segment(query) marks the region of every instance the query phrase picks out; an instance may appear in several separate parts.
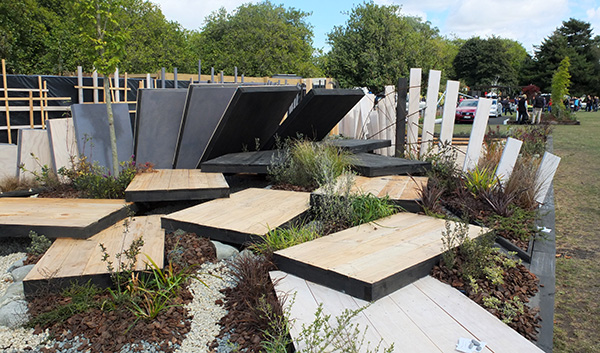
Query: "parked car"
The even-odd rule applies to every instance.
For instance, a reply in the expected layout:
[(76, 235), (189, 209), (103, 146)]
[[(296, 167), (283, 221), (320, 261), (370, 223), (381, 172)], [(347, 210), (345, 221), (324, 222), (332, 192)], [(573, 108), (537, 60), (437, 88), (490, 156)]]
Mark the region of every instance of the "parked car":
[[(455, 123), (471, 123), (473, 122), (478, 103), (478, 99), (465, 99), (460, 102), (456, 110), (455, 119)], [(497, 99), (493, 99), (489, 114), (491, 116), (497, 117), (501, 116), (502, 112), (502, 106)]]

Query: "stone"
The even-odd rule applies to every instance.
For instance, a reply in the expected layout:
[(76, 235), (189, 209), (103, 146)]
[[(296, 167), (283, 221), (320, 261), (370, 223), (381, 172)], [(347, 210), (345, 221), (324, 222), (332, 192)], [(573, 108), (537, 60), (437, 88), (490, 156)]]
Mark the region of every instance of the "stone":
[(27, 323), (28, 319), (28, 308), (26, 300), (15, 300), (17, 301), (12, 301), (0, 308), (0, 326), (5, 326), (11, 328), (15, 328), (23, 325)]
[(8, 268), (7, 272), (9, 273), (16, 269), (17, 268), (21, 267), (24, 265), (24, 261), (25, 261), (27, 257), (24, 257), (16, 261)]
[(233, 258), (239, 254), (239, 252), (235, 247), (228, 245), (222, 243), (217, 241), (210, 241), (215, 245), (217, 256), (217, 258), (220, 262), (220, 260)]
[(31, 264), (14, 269), (11, 273), (15, 282), (19, 282), (22, 281), (33, 268), (36, 265)]
[(12, 301), (19, 300), (25, 300), (23, 282), (15, 282), (9, 286), (6, 290), (4, 294), (0, 299), (0, 307), (5, 305)]

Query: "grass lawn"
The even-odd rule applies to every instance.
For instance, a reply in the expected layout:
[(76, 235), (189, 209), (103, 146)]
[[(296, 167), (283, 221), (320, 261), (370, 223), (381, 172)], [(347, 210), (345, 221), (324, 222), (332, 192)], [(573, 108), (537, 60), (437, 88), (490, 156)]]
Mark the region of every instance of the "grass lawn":
[(556, 269), (555, 322), (554, 352), (600, 352), (600, 174), (600, 112), (594, 113), (577, 113), (577, 117), (581, 122), (581, 126), (557, 126), (554, 131), (554, 152), (562, 158), (555, 180), (557, 252), (561, 256), (557, 258)]

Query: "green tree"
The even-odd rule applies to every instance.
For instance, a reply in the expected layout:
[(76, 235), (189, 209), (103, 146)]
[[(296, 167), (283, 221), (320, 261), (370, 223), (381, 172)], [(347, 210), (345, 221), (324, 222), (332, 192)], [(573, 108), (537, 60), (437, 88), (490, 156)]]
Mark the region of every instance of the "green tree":
[(447, 63), (451, 62), (455, 53), (454, 42), (441, 37), (437, 28), (432, 27), (429, 22), (423, 22), (417, 18), (402, 15), (399, 6), (376, 5), (370, 1), (353, 8), (344, 26), (335, 26), (328, 36), (328, 43), (332, 46), (325, 62), (326, 74), (336, 79), (342, 87), (367, 87), (374, 92), (380, 92), (385, 85), (394, 85), (399, 77), (408, 77), (411, 67), (422, 67), (426, 73), (431, 69), (440, 69), (445, 74), (448, 67)]
[(569, 74), (570, 61), (569, 57), (565, 57), (561, 62), (558, 68), (554, 74), (552, 78), (552, 89), (551, 93), (552, 105), (552, 110), (555, 115), (560, 119), (566, 115), (566, 108), (563, 102), (564, 97), (569, 94), (570, 76), (571, 78), (570, 72)]
[(320, 74), (313, 61), (313, 50), (312, 43), (313, 35), (312, 28), (306, 20), (308, 13), (292, 8), (286, 9), (281, 5), (276, 6), (269, 1), (265, 1), (255, 4), (244, 4), (229, 14), (223, 7), (206, 18), (206, 23), (201, 32), (192, 36), (192, 43), (193, 49), (202, 60), (205, 68), (212, 66), (223, 71), (227, 74), (232, 74), (236, 65), (245, 75), (256, 76), (269, 76), (280, 73), (294, 73), (307, 77), (314, 77)]
[(104, 93), (107, 111), (110, 135), (112, 156), (112, 172), (116, 178), (119, 173), (119, 164), (117, 150), (115, 129), (109, 83), (109, 75), (114, 72), (125, 52), (125, 44), (128, 34), (117, 20), (119, 12), (123, 10), (123, 0), (79, 0), (75, 5), (75, 10), (79, 17), (80, 36), (84, 44), (83, 51), (93, 62), (94, 68), (103, 75)]
[(570, 59), (571, 89), (573, 94), (579, 96), (585, 94), (600, 94), (600, 37), (592, 37), (592, 29), (589, 23), (571, 18), (563, 22), (562, 26), (558, 28), (535, 49), (534, 70), (536, 74), (533, 78), (536, 84), (546, 91), (550, 89), (554, 72), (558, 69), (560, 63), (567, 55)]
[(453, 65), (456, 77), (463, 80), (468, 86), (502, 86), (515, 87), (518, 83), (518, 74), (527, 56), (526, 50), (518, 42), (493, 36), (491, 38), (483, 39), (476, 37), (471, 38), (462, 45), (453, 61)]

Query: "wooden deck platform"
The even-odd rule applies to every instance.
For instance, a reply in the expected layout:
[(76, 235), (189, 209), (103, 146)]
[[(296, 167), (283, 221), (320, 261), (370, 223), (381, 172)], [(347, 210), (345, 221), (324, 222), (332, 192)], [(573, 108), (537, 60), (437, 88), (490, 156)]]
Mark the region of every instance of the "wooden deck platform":
[[(420, 199), (419, 191), (422, 186), (426, 186), (428, 181), (427, 177), (417, 177), (394, 175), (389, 176), (371, 177), (358, 176), (354, 177), (354, 183), (350, 191), (352, 194), (370, 194), (380, 198), (386, 196), (396, 204), (408, 211), (413, 212), (420, 212), (421, 208), (418, 203)], [(311, 203), (323, 194), (323, 189), (317, 189), (311, 195)], [(339, 180), (344, 180), (343, 175)], [(338, 182), (338, 188), (342, 185)]]
[(203, 172), (232, 173), (244, 173), (267, 174), (270, 166), (275, 163), (281, 163), (283, 160), (283, 152), (280, 150), (267, 150), (263, 151), (259, 151), (232, 153), (215, 158), (201, 163), (201, 169)]
[(310, 193), (251, 188), (230, 195), (230, 198), (217, 199), (170, 214), (162, 217), (162, 227), (168, 230), (180, 229), (223, 242), (242, 245), (250, 241), (256, 241), (270, 230), (285, 225), (302, 217), (309, 208)]
[[(308, 242), (275, 252), (274, 260), (279, 269), (283, 271), (365, 300), (376, 300), (393, 292), (428, 274), (442, 252), (442, 233), (445, 229), (445, 220), (409, 213), (400, 213), (371, 223), (361, 225)], [(481, 234), (482, 228), (475, 226), (469, 226), (469, 238), (475, 238)]]
[(391, 146), (391, 140), (383, 139), (332, 139), (325, 142), (330, 143), (335, 146), (346, 150), (352, 153), (362, 153), (371, 152), (377, 149), (383, 148)]
[(67, 237), (72, 238), (87, 238), (112, 225), (116, 222), (126, 217), (133, 204), (127, 203), (123, 200), (77, 199), (30, 198), (2, 198), (0, 205), (0, 237), (27, 237), (30, 230), (51, 238)]
[[(305, 347), (297, 341), (303, 325), (309, 326), (313, 321), (319, 304), (323, 303), (323, 315), (331, 315), (331, 324), (335, 326), (335, 317), (340, 315), (345, 309), (356, 310), (368, 306), (351, 321), (363, 332), (367, 326), (365, 341), (371, 341), (371, 350), (381, 340), (381, 348), (386, 348), (394, 344), (394, 352), (413, 352), (417, 353), (454, 352), (457, 341), (461, 337), (486, 342), (486, 348), (483, 352), (507, 353), (518, 352), (543, 352), (539, 348), (464, 295), (455, 289), (429, 276), (425, 277), (370, 304), (366, 301), (354, 298), (348, 295), (280, 271), (270, 272), (278, 296), (287, 295), (288, 299), (286, 304), (290, 310), (290, 334), (298, 351)], [(294, 297), (293, 303), (289, 298)]]
[(126, 201), (139, 202), (173, 201), (186, 200), (206, 200), (224, 197), (228, 197), (229, 193), (229, 186), (221, 173), (206, 173), (196, 169), (179, 169), (175, 170), (167, 169), (159, 169), (152, 172), (143, 173), (136, 175), (125, 191), (125, 195)]
[[(135, 217), (130, 221), (123, 220), (87, 239), (79, 239), (61, 238), (57, 239), (24, 279), (24, 287), (27, 295), (34, 294), (43, 284), (45, 288), (50, 281), (50, 288), (60, 288), (74, 281), (84, 283), (90, 280), (99, 285), (110, 285), (110, 280), (107, 263), (102, 261), (103, 254), (99, 244), (103, 244), (106, 248), (115, 269), (118, 262), (114, 255), (127, 249), (133, 240), (142, 237), (144, 244), (137, 258), (136, 271), (145, 270), (147, 261), (146, 254), (162, 269), (164, 258), (164, 230), (160, 229), (160, 215), (153, 215), (145, 217)], [(124, 225), (128, 221), (128, 226)]]
[(411, 160), (368, 153), (354, 154), (352, 164), (354, 170), (361, 175), (371, 177), (400, 174), (398, 175), (419, 175), (424, 173), (431, 168), (431, 163), (415, 160)]

